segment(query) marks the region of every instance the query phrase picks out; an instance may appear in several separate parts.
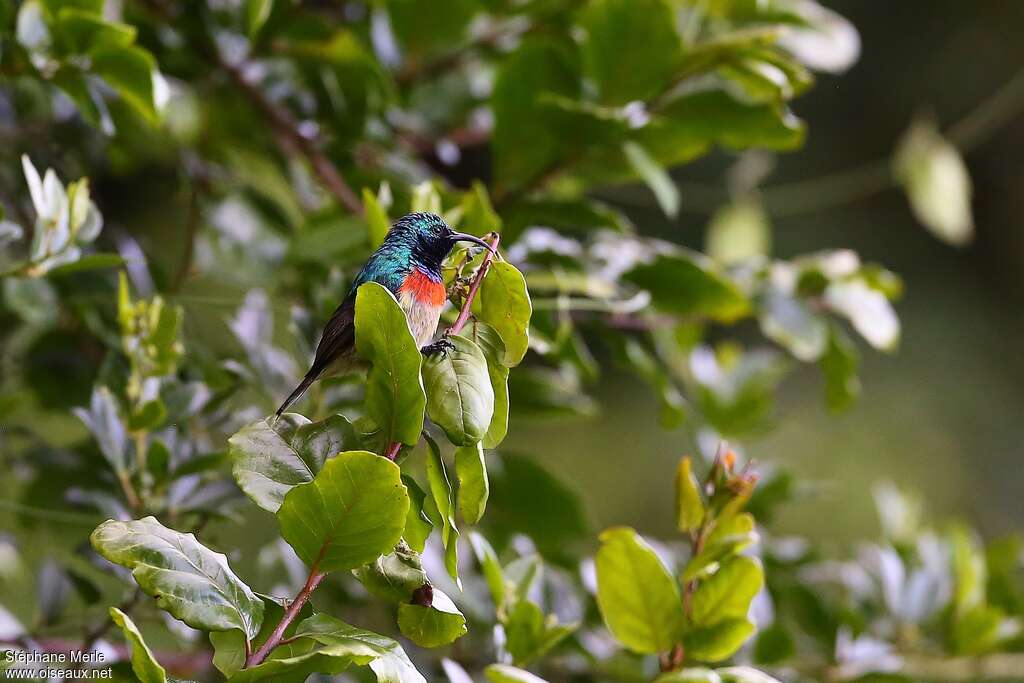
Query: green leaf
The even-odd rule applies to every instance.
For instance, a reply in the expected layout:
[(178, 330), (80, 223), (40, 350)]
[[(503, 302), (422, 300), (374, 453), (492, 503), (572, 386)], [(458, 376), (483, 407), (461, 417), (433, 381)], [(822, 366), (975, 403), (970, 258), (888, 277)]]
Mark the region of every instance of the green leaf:
[(999, 608), (984, 604), (979, 604), (954, 617), (950, 637), (953, 652), (960, 655), (979, 655), (996, 649), (1001, 641), (1008, 638), (1002, 628), (1008, 616)]
[(692, 462), (689, 457), (685, 457), (680, 460), (677, 470), (676, 483), (676, 511), (677, 527), (681, 532), (688, 533), (696, 531), (703, 523), (705, 514), (704, 503), (700, 491), (700, 487), (692, 471)]
[(717, 673), (721, 676), (723, 683), (781, 683), (780, 681), (765, 673), (751, 667), (742, 666), (717, 669)]
[(552, 615), (546, 618), (539, 606), (529, 600), (523, 599), (517, 601), (503, 622), (506, 638), (506, 649), (513, 658), (513, 665), (525, 666), (544, 656), (562, 641), (576, 630), (578, 624), (559, 624), (556, 617)]
[(505, 351), (504, 343), (495, 329), (486, 323), (479, 322), (471, 327), (472, 338), (480, 347), (486, 357), (488, 374), (494, 395), (494, 409), (491, 421), (482, 441), (483, 449), (495, 449), (504, 439), (507, 433), (509, 414), (509, 395), (508, 388), (509, 368), (504, 365)]
[(669, 672), (662, 674), (655, 679), (654, 683), (722, 683), (722, 680), (716, 672), (702, 667), (697, 668), (690, 668)]
[(617, 527), (603, 532), (600, 537), (602, 544), (596, 556), (597, 590), (597, 602), (605, 622), (612, 634), (629, 649), (642, 654), (652, 654), (669, 650), (680, 638), (684, 618), (680, 595), (674, 579), (651, 548), (631, 528)]
[(403, 52), (419, 58), (441, 50), (447, 51), (460, 43), (474, 15), (481, 8), (477, 0), (388, 0), (387, 5), (392, 28)]
[(804, 301), (771, 286), (758, 301), (758, 316), (762, 332), (768, 337), (790, 351), (794, 357), (805, 362), (817, 361), (826, 352), (829, 335), (828, 324), (825, 318), (811, 309)]
[(155, 429), (162, 424), (167, 414), (165, 405), (158, 397), (141, 405), (130, 417), (128, 426), (131, 431), (150, 431)]
[(529, 672), (522, 669), (507, 665), (499, 664), (491, 664), (485, 668), (485, 676), (490, 683), (548, 683), (545, 680)]
[(111, 620), (121, 629), (130, 646), (132, 670), (140, 683), (164, 683), (167, 679), (165, 670), (157, 661), (152, 652), (144, 641), (141, 633), (131, 619), (123, 612), (115, 607), (110, 607), (109, 612)]
[(390, 223), (385, 208), (379, 200), (368, 188), (364, 188), (362, 194), (365, 218), (367, 225), (370, 244), (371, 248), (376, 249), (382, 244), (387, 233), (390, 228)]
[(644, 100), (658, 93), (667, 86), (681, 56), (681, 42), (675, 29), (676, 21), (675, 12), (669, 0), (599, 0), (589, 3), (581, 19), (581, 25), (586, 35), (582, 48), (586, 73), (596, 81), (602, 100), (613, 104), (624, 104), (634, 100)]
[(755, 257), (769, 255), (771, 250), (771, 228), (767, 214), (758, 201), (747, 199), (730, 204), (716, 211), (708, 225), (705, 243), (705, 252), (712, 258), (726, 266), (743, 263)]
[(424, 512), (425, 494), (416, 481), (407, 475), (402, 475), (402, 481), (409, 491), (410, 505), (403, 537), (413, 550), (417, 552), (423, 552), (426, 540), (433, 529), (433, 525)]
[(103, 270), (121, 267), (125, 264), (125, 260), (120, 256), (116, 254), (102, 253), (93, 253), (85, 256), (74, 262), (62, 265), (53, 269), (48, 273), (52, 277), (63, 276), (75, 273), (85, 272), (95, 270)]
[(914, 123), (905, 135), (894, 157), (894, 173), (903, 185), (915, 215), (933, 234), (949, 244), (960, 246), (972, 241), (974, 230), (971, 208), (972, 183), (967, 168), (958, 150), (940, 134), (934, 122), (918, 120)]
[(399, 543), (392, 552), (377, 558), (376, 560), (353, 570), (355, 576), (371, 594), (383, 599), (398, 603), (404, 603), (412, 600), (414, 591), (428, 583), (427, 575), (423, 568), (419, 555), (404, 543)]
[(100, 76), (117, 91), (120, 96), (133, 107), (152, 125), (158, 123), (167, 95), (167, 86), (157, 68), (156, 62), (150, 53), (138, 47), (102, 47), (93, 53), (91, 63), (92, 71)]
[(688, 631), (684, 638), (684, 648), (688, 657), (699, 661), (714, 662), (723, 660), (733, 655), (754, 632), (755, 626), (745, 618), (729, 618), (717, 622), (711, 626)]
[(870, 287), (860, 279), (832, 282), (826, 289), (824, 295), (825, 304), (836, 313), (846, 317), (861, 336), (876, 349), (889, 351), (894, 350), (900, 339), (900, 323), (890, 303), (884, 294)]
[(558, 164), (567, 147), (559, 113), (542, 103), (542, 95), (548, 92), (576, 99), (581, 85), (571, 52), (565, 45), (553, 39), (531, 38), (524, 41), (517, 50), (503, 61), (496, 77), (490, 101), (495, 120), (492, 142), (494, 152), (494, 172), (498, 187), (503, 191), (524, 185)]
[(369, 282), (359, 287), (356, 299), (355, 324), (356, 346), (360, 356), (374, 364), (367, 377), (365, 407), (367, 414), (382, 431), (383, 443), (388, 444), (398, 441), (415, 446), (422, 430), (426, 399), (420, 374), (422, 356), (409, 328), (407, 319), (394, 297), (386, 288), (374, 282)]
[(525, 279), (520, 271), (507, 261), (492, 262), (489, 271), (482, 282), (478, 295), (473, 304), (473, 313), (479, 320), (492, 326), (498, 333), (505, 346), (504, 365), (511, 367), (518, 365), (526, 354), (529, 344), (529, 325), (532, 314), (532, 306)]
[(492, 232), (500, 232), (502, 227), (502, 220), (495, 211), (492, 204), (485, 185), (478, 180), (474, 180), (470, 190), (465, 193), (461, 202), (462, 216), (459, 226), (463, 232), (481, 237)]
[(494, 395), (487, 369), (487, 362), (480, 348), (471, 339), (458, 335), (452, 335), (446, 338), (453, 347), (427, 357), (423, 361), (422, 376), (427, 398), (426, 410), (432, 421), (443, 429), (450, 442), (457, 446), (467, 446), (478, 443), (486, 434), (493, 416)]
[(649, 124), (635, 133), (637, 141), (653, 153), (663, 165), (670, 166), (689, 160), (705, 152), (710, 145), (718, 144), (731, 149), (762, 147), (785, 150), (799, 147), (804, 141), (805, 125), (781, 104), (751, 103), (740, 101), (724, 87), (693, 91), (676, 98), (660, 109)]
[(627, 160), (635, 172), (644, 182), (654, 195), (659, 206), (667, 217), (673, 218), (678, 215), (680, 204), (680, 198), (678, 189), (666, 170), (640, 145), (634, 142), (626, 142), (623, 147), (623, 151)]
[(737, 553), (758, 540), (758, 536), (755, 530), (755, 521), (750, 513), (741, 513), (730, 518), (719, 521), (710, 535), (700, 553), (688, 561), (683, 573), (683, 581), (690, 581), (702, 575), (711, 565)]
[(489, 491), (489, 484), (487, 470), (482, 445), (476, 444), (457, 448), (455, 452), (455, 466), (459, 484), (457, 495), (458, 509), (463, 519), (470, 525), (476, 524), (482, 517), (486, 508)]
[(104, 20), (102, 16), (72, 7), (64, 7), (57, 13), (56, 30), (60, 37), (64, 48), (69, 54), (83, 54), (108, 49), (126, 49), (135, 42), (136, 29), (129, 25)]
[(654, 307), (671, 314), (706, 317), (721, 322), (733, 322), (747, 315), (750, 310), (750, 302), (737, 285), (711, 261), (699, 253), (678, 249), (670, 253), (659, 254), (649, 263), (642, 264), (625, 273), (623, 278), (650, 292)]
[(184, 534), (165, 527), (152, 516), (140, 520), (125, 522), (109, 520), (98, 526), (91, 535), (91, 543), (98, 553), (113, 563), (129, 568), (141, 589), (156, 599), (157, 606), (194, 628), (208, 631), (241, 630), (250, 640), (258, 633), (263, 619), (264, 603), (231, 570), (224, 555), (210, 550), (198, 542), (193, 534)]
[(426, 436), (425, 440), (428, 446), (426, 469), (433, 503), (440, 519), (442, 524), (442, 540), (445, 550), (445, 562), (448, 572), (454, 581), (462, 588), (458, 573), (457, 552), (459, 532), (454, 520), (455, 510), (455, 495), (439, 448), (432, 438)]
[(102, 454), (114, 470), (119, 473), (127, 472), (129, 468), (127, 434), (125, 425), (120, 416), (117, 403), (109, 389), (102, 386), (98, 386), (93, 389), (89, 409), (75, 408), (74, 413), (87, 427), (95, 438)]
[(433, 648), (450, 644), (467, 632), (466, 619), (447, 595), (434, 588), (432, 605), (428, 607), (412, 604), (400, 604), (398, 610), (398, 623), (401, 633), (420, 647)]
[(834, 325), (830, 325), (828, 345), (819, 362), (825, 381), (825, 394), (827, 407), (833, 412), (841, 412), (853, 404), (860, 395), (861, 385), (857, 372), (859, 365), (859, 355), (856, 348), (843, 331)]
[[(239, 630), (211, 632), (209, 638), (214, 651), (213, 664), (224, 676), (230, 677), (243, 668), (247, 652), (245, 638)], [(254, 651), (264, 644), (279, 623), (289, 603), (288, 599), (262, 594), (257, 594), (264, 601), (265, 609), (263, 623), (258, 634), (250, 643), (249, 649)], [(299, 612), (298, 619), (304, 619), (313, 615), (312, 607), (308, 601)], [(283, 634), (285, 638), (292, 637), (299, 622), (294, 620), (285, 630)]]
[(326, 462), (313, 481), (295, 487), (285, 497), (277, 514), (282, 535), (306, 564), (323, 572), (348, 570), (364, 565), (389, 552), (398, 542), (404, 529), (409, 507), (407, 490), (400, 480), (400, 468), (391, 461), (366, 451), (350, 451), (338, 455)]
[(294, 486), (312, 481), (328, 458), (359, 445), (359, 438), (353, 426), (344, 416), (335, 415), (318, 422), (311, 422), (301, 415), (289, 413), (279, 418), (272, 426), (266, 419), (247, 425), (230, 437), (228, 455), (232, 464), (232, 473), (239, 486), (253, 502), (269, 512), (276, 513), (286, 495)]
[(260, 665), (240, 671), (229, 679), (233, 683), (249, 683), (266, 680), (283, 683), (302, 683), (313, 673), (338, 674), (352, 665), (369, 666), (376, 676), (378, 683), (425, 683), (425, 679), (417, 671), (400, 645), (391, 638), (353, 627), (329, 615), (319, 614), (302, 621), (298, 626), (293, 637), (297, 639), (292, 644), (275, 648), (270, 657)]
[(691, 602), (691, 617), (694, 624), (701, 626), (710, 625), (729, 617), (746, 617), (752, 600), (762, 588), (764, 580), (763, 570), (759, 561), (749, 557), (735, 557), (723, 563), (717, 571), (706, 579), (700, 582)]
[(501, 565), (493, 548), (483, 535), (472, 529), (469, 533), (469, 538), (473, 552), (480, 566), (496, 609), (500, 608), (504, 604), (506, 583)]
[(251, 38), (256, 36), (269, 17), (273, 9), (274, 0), (246, 0), (245, 4), (246, 16), (246, 26), (248, 34)]

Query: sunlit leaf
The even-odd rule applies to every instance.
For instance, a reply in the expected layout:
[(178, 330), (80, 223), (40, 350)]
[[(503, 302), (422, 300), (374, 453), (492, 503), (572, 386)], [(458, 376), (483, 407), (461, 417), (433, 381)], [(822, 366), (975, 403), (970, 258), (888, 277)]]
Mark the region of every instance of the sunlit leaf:
[(421, 647), (434, 648), (452, 643), (467, 632), (466, 619), (447, 595), (435, 588), (433, 592), (433, 601), (430, 607), (413, 604), (400, 604), (398, 610), (398, 625), (403, 635)]

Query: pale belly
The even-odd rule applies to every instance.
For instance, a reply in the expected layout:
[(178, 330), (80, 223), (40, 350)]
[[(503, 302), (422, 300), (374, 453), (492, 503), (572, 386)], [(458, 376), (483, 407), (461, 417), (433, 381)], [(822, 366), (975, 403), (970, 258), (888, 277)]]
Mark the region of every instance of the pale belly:
[(419, 348), (428, 345), (432, 341), (437, 329), (441, 312), (443, 306), (432, 306), (417, 302), (410, 292), (400, 292), (398, 298), (399, 305), (406, 315), (410, 329)]

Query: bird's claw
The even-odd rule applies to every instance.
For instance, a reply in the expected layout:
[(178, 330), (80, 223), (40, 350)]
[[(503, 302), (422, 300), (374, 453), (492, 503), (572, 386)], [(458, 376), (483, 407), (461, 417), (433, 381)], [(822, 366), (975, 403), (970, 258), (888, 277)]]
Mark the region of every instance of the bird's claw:
[(454, 345), (447, 337), (443, 337), (435, 342), (427, 345), (421, 348), (421, 353), (425, 356), (430, 357), (441, 353), (445, 353), (454, 349)]

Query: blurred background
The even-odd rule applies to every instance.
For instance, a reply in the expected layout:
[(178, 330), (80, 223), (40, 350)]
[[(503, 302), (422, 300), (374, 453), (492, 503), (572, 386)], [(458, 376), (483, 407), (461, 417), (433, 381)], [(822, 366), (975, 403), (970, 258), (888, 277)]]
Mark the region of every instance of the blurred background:
[[(776, 257), (786, 258), (817, 249), (848, 247), (902, 275), (906, 294), (896, 306), (904, 327), (899, 350), (892, 355), (864, 354), (861, 401), (842, 415), (828, 414), (820, 399), (822, 381), (813, 367), (802, 367), (781, 386), (776, 431), (746, 444), (746, 454), (765, 463), (780, 463), (821, 484), (811, 498), (780, 518), (777, 530), (803, 533), (825, 542), (842, 542), (877, 531), (871, 487), (884, 478), (920, 492), (934, 517), (969, 516), (988, 534), (1004, 533), (1024, 524), (1024, 452), (1019, 435), (1024, 413), (1024, 230), (1020, 217), (1024, 208), (1024, 43), (1019, 38), (1024, 22), (1024, 4), (1010, 0), (977, 3), (916, 1), (885, 3), (852, 1), (827, 3), (852, 21), (862, 35), (861, 59), (843, 76), (820, 75), (815, 88), (793, 104), (795, 112), (810, 123), (805, 149), (777, 157), (777, 168), (765, 183)], [(601, 389), (601, 413), (573, 423), (535, 423), (512, 416), (509, 446), (542, 456), (548, 466), (582, 495), (595, 528), (622, 522), (665, 533), (672, 526), (669, 472), (677, 458), (691, 447), (684, 433), (660, 430), (654, 397), (626, 375), (608, 374)], [(887, 179), (892, 150), (914, 116), (933, 115), (945, 132), (956, 125), (984, 128), (965, 156), (974, 183), (975, 241), (959, 250), (938, 242), (915, 222), (904, 195)], [(618, 188), (603, 195), (621, 201), (642, 231), (701, 247), (708, 215), (718, 197), (708, 185), (719, 184), (733, 157), (719, 153), (676, 172), (682, 191), (682, 215), (668, 223), (645, 188)]]

